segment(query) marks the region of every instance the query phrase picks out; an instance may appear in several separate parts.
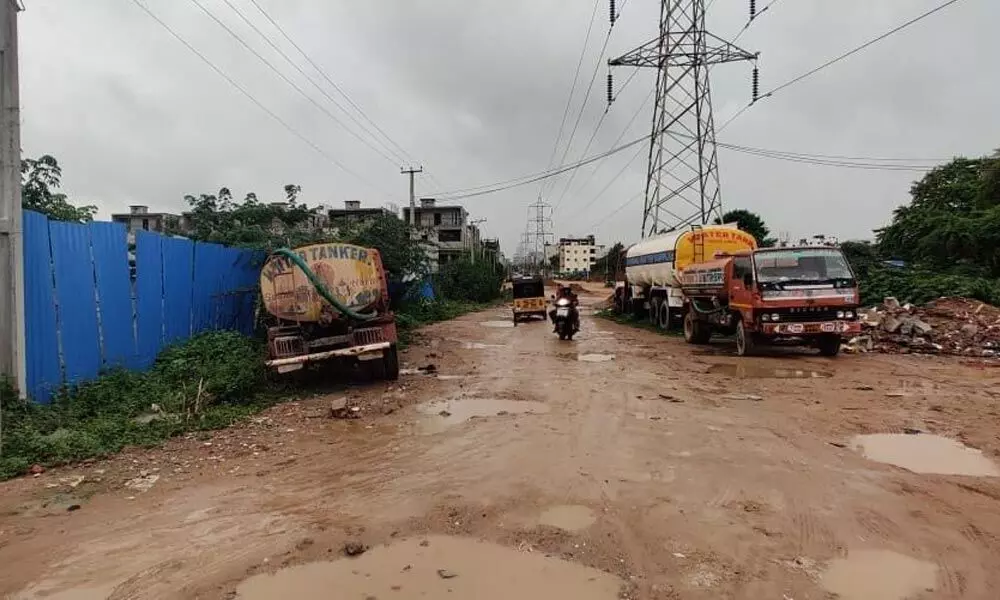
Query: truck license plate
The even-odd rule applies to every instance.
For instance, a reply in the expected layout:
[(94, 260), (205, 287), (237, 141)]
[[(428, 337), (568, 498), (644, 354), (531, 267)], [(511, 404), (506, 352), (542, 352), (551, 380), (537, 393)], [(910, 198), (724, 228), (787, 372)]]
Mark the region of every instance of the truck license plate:
[(792, 324), (788, 326), (788, 331), (793, 334), (801, 334), (804, 330), (804, 326), (801, 324)]
[(556, 313), (558, 317), (568, 317), (569, 313), (569, 309), (567, 308), (558, 308)]

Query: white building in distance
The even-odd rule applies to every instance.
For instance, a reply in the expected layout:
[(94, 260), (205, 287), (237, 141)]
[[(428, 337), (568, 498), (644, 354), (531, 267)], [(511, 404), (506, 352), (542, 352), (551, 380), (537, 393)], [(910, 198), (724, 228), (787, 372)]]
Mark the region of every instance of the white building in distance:
[(594, 234), (581, 238), (561, 238), (558, 245), (559, 273), (568, 275), (572, 274), (589, 275), (594, 263), (606, 254), (606, 247), (596, 243)]

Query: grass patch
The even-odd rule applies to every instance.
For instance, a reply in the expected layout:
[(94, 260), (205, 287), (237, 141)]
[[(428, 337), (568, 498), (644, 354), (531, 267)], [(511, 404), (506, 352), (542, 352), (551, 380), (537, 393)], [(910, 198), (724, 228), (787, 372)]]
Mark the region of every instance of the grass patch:
[(265, 382), (264, 347), (260, 342), (233, 332), (210, 332), (164, 350), (148, 372), (113, 370), (93, 381), (61, 390), (48, 406), (22, 401), (7, 381), (1, 382), (3, 435), (0, 450), (0, 480), (22, 475), (33, 465), (54, 466), (113, 454), (128, 446), (152, 446), (185, 432), (223, 428), (274, 403), (277, 399)]

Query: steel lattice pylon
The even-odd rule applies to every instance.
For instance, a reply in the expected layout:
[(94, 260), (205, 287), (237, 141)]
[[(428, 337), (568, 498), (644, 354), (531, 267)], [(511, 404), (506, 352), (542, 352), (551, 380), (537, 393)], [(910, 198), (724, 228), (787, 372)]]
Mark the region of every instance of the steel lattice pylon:
[(707, 32), (705, 28), (705, 0), (661, 0), (659, 37), (618, 58), (609, 61), (610, 66), (652, 67), (657, 69), (656, 97), (648, 165), (642, 233), (643, 237), (696, 224), (706, 224), (723, 215), (709, 75), (709, 65), (731, 62), (756, 60), (757, 56)]

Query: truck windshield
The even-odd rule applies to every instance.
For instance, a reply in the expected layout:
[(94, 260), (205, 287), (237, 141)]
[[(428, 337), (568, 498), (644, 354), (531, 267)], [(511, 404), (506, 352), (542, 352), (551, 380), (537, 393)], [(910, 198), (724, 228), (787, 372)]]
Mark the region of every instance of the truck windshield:
[(820, 283), (843, 279), (853, 279), (853, 275), (847, 262), (841, 251), (835, 248), (808, 248), (806, 249), (772, 250), (758, 252), (754, 255), (758, 280), (762, 283), (789, 283), (793, 282)]

